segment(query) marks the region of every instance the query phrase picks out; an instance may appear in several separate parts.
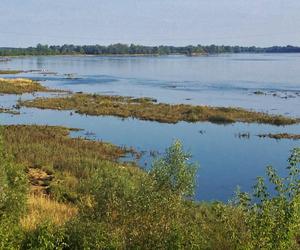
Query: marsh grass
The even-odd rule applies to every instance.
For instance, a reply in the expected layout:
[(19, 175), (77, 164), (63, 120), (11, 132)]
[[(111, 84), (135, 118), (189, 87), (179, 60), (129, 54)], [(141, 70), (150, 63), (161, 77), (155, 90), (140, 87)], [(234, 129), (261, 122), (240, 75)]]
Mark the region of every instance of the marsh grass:
[[(76, 202), (79, 198), (78, 184), (79, 180), (88, 179), (95, 169), (103, 169), (104, 172), (109, 169), (122, 174), (128, 171), (134, 173), (142, 172), (138, 168), (128, 163), (119, 163), (118, 159), (126, 154), (135, 152), (107, 143), (87, 140), (83, 138), (73, 138), (69, 137), (70, 129), (61, 127), (35, 126), (15, 125), (17, 126), (3, 126), (3, 135), (6, 146), (6, 151), (14, 157), (15, 162), (22, 164), (33, 177), (33, 181), (38, 182), (45, 182), (45, 186), (44, 191), (52, 198), (62, 201)], [(54, 177), (49, 181), (44, 179), (38, 170), (41, 170)]]
[(45, 87), (44, 87), (39, 83), (35, 81), (28, 79), (23, 78), (9, 79), (0, 78), (0, 93), (7, 94), (19, 94), (36, 92), (40, 91), (45, 92), (50, 91)]
[(23, 72), (24, 71), (16, 70), (0, 70), (0, 75), (3, 74), (18, 74)]
[(67, 97), (47, 98), (37, 98), (33, 100), (21, 101), (19, 104), (23, 106), (45, 109), (68, 110), (75, 110), (78, 114), (83, 114), (99, 116), (103, 116), (107, 115), (125, 118), (131, 117), (143, 120), (156, 121), (164, 123), (176, 123), (180, 121), (194, 122), (201, 121), (207, 121), (219, 124), (224, 124), (238, 122), (271, 124), (276, 125), (286, 125), (298, 123), (299, 119), (290, 118), (279, 115), (270, 115), (265, 113), (250, 111), (239, 108), (211, 107), (207, 106), (195, 106), (183, 104), (171, 105), (172, 104), (156, 103), (155, 100), (147, 98), (136, 98), (116, 96), (95, 95), (78, 93)]
[(63, 225), (64, 223), (73, 218), (77, 215), (78, 210), (75, 206), (71, 204), (58, 202), (52, 199), (45, 195), (32, 194), (28, 197), (27, 202), (28, 210), (26, 216), (22, 217), (20, 222), (23, 229), (27, 231), (35, 230), (37, 226), (46, 222), (49, 222), (59, 226)]

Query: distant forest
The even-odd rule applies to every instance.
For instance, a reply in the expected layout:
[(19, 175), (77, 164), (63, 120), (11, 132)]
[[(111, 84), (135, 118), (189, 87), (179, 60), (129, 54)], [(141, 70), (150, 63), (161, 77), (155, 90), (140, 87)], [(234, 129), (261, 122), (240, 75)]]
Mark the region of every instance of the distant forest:
[(220, 46), (214, 45), (204, 46), (200, 45), (194, 46), (185, 46), (181, 47), (175, 46), (145, 46), (132, 44), (130, 45), (117, 43), (108, 46), (94, 45), (86, 45), (82, 46), (74, 45), (68, 45), (66, 44), (61, 46), (51, 45), (53, 46), (39, 44), (35, 47), (21, 48), (8, 48), (4, 47), (0, 48), (0, 56), (46, 55), (77, 55), (75, 54), (84, 55), (163, 55), (180, 54), (190, 56), (195, 56), (205, 54), (234, 53), (300, 53), (300, 47), (290, 46), (276, 46), (263, 48), (252, 46), (253, 47), (230, 46)]

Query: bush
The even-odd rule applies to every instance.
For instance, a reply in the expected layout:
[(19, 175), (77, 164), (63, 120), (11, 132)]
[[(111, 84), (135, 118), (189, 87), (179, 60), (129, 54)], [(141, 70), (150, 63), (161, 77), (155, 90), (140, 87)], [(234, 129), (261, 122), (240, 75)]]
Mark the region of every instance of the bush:
[(169, 148), (161, 159), (156, 160), (150, 173), (131, 176), (127, 171), (121, 172), (110, 169), (99, 169), (94, 172), (91, 179), (82, 182), (82, 188), (87, 196), (82, 200), (79, 218), (68, 224), (68, 232), (70, 233), (69, 244), (73, 249), (92, 249), (115, 248), (138, 249), (171, 249), (190, 248), (195, 245), (200, 246), (204, 239), (200, 235), (199, 226), (186, 216), (192, 217), (186, 205), (186, 198), (193, 194), (196, 166), (188, 163), (189, 155), (184, 152), (181, 144), (177, 141)]
[(32, 249), (53, 250), (53, 249), (60, 250), (65, 249), (67, 246), (65, 242), (65, 233), (63, 228), (59, 227), (56, 226), (46, 221), (38, 226), (35, 230), (28, 232), (27, 233), (22, 243), (21, 249)]
[(4, 147), (1, 135), (0, 136), (0, 249), (15, 249), (19, 243), (22, 237), (22, 233), (19, 224), (20, 217), (22, 216), (26, 208), (27, 179), (23, 168), (19, 165), (13, 164), (11, 157), (4, 152)]
[(194, 164), (188, 162), (191, 157), (191, 155), (185, 152), (180, 141), (175, 141), (173, 145), (172, 145), (166, 150), (165, 154), (162, 158), (155, 160), (152, 169), (149, 174), (155, 180), (156, 184), (158, 190), (170, 191), (175, 194), (179, 195), (181, 197), (186, 197), (194, 195), (195, 185), (195, 176), (197, 168), (198, 167)]
[(258, 177), (256, 185), (254, 187), (254, 191), (252, 195), (245, 193), (238, 192), (238, 204), (243, 208), (247, 215), (245, 220), (251, 236), (251, 240), (249, 244), (249, 248), (260, 249), (287, 249), (296, 248), (296, 234), (300, 227), (300, 170), (298, 167), (300, 160), (300, 148), (293, 150), (291, 157), (289, 159), (288, 174), (286, 178), (281, 178), (277, 173), (274, 168), (270, 167), (267, 168), (267, 175), (270, 183), (273, 184), (276, 194), (272, 196), (266, 185), (265, 181), (262, 177)]

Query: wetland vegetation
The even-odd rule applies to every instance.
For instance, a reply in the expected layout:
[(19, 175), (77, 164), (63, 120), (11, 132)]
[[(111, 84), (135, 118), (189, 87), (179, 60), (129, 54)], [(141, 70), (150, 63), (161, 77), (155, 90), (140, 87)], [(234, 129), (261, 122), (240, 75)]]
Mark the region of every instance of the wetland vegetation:
[(300, 229), (299, 210), (299, 171), (300, 152), (298, 148), (294, 150), (289, 160), (288, 177), (284, 178), (278, 176), (273, 168), (269, 167), (267, 171), (270, 182), (274, 184), (279, 193), (270, 197), (263, 178), (259, 178), (252, 195), (238, 191), (233, 202), (226, 204), (217, 202), (211, 203), (201, 203), (193, 201), (197, 165), (190, 162), (190, 155), (183, 151), (181, 143), (177, 141), (167, 150), (163, 156), (153, 161), (152, 168), (147, 172), (132, 164), (119, 162), (118, 158), (127, 153), (126, 149), (102, 142), (90, 141), (83, 138), (72, 138), (68, 136), (70, 129), (61, 127), (37, 126), (1, 126), (0, 187), (2, 191), (0, 197), (0, 249), (104, 249), (233, 249), (298, 249), (297, 241)]
[(283, 139), (287, 139), (300, 140), (300, 135), (298, 134), (294, 134), (282, 133), (274, 134), (268, 133), (270, 134), (259, 134), (258, 136), (261, 138), (270, 138), (278, 140)]
[(0, 93), (5, 94), (19, 94), (37, 92), (41, 91), (42, 92), (46, 92), (50, 90), (43, 86), (39, 83), (30, 79), (20, 78), (8, 79), (0, 78)]
[(147, 98), (134, 98), (128, 97), (85, 94), (78, 93), (67, 97), (47, 98), (37, 98), (33, 100), (23, 101), (19, 103), (21, 106), (32, 107), (43, 109), (74, 110), (78, 113), (90, 115), (110, 115), (125, 118), (130, 117), (145, 120), (156, 121), (166, 123), (176, 123), (180, 121), (194, 122), (201, 121), (208, 121), (214, 123), (218, 123), (222, 124), (238, 122), (255, 123), (261, 123), (277, 125), (286, 125), (298, 123), (299, 119), (286, 117), (279, 115), (271, 115), (253, 111), (249, 111), (239, 108), (212, 107), (206, 106), (195, 106), (184, 104), (172, 104), (156, 103), (155, 100)]
[(23, 72), (24, 71), (14, 70), (0, 70), (0, 75), (3, 74), (18, 74)]

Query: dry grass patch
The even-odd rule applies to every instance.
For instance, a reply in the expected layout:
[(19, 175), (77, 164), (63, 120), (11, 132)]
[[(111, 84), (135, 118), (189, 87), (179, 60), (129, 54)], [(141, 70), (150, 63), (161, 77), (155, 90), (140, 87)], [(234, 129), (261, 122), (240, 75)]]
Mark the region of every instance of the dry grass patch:
[(143, 120), (157, 121), (164, 123), (176, 123), (180, 121), (194, 122), (201, 121), (208, 121), (214, 123), (218, 123), (222, 124), (238, 122), (257, 123), (261, 123), (279, 125), (285, 125), (298, 123), (299, 119), (290, 118), (279, 115), (270, 115), (265, 113), (250, 111), (239, 108), (211, 107), (207, 106), (195, 106), (183, 104), (173, 105), (161, 103), (156, 103), (155, 100), (147, 98), (136, 98), (116, 96), (111, 96), (84, 94), (74, 94), (68, 97), (46, 98), (37, 98), (33, 100), (25, 101), (21, 101), (20, 104), (27, 107), (34, 107), (43, 109), (74, 110), (78, 113), (92, 115), (110, 115), (125, 118), (131, 117)]
[(31, 194), (28, 198), (28, 212), (21, 220), (21, 224), (24, 229), (28, 231), (36, 229), (37, 226), (46, 221), (50, 221), (56, 225), (62, 225), (69, 220), (76, 216), (79, 210), (73, 205), (65, 203), (61, 203), (51, 199), (44, 195)]
[(9, 94), (19, 94), (36, 92), (41, 91), (46, 92), (44, 91), (49, 91), (48, 89), (37, 82), (29, 79), (20, 78), (14, 79), (8, 79), (0, 78), (0, 93)]

